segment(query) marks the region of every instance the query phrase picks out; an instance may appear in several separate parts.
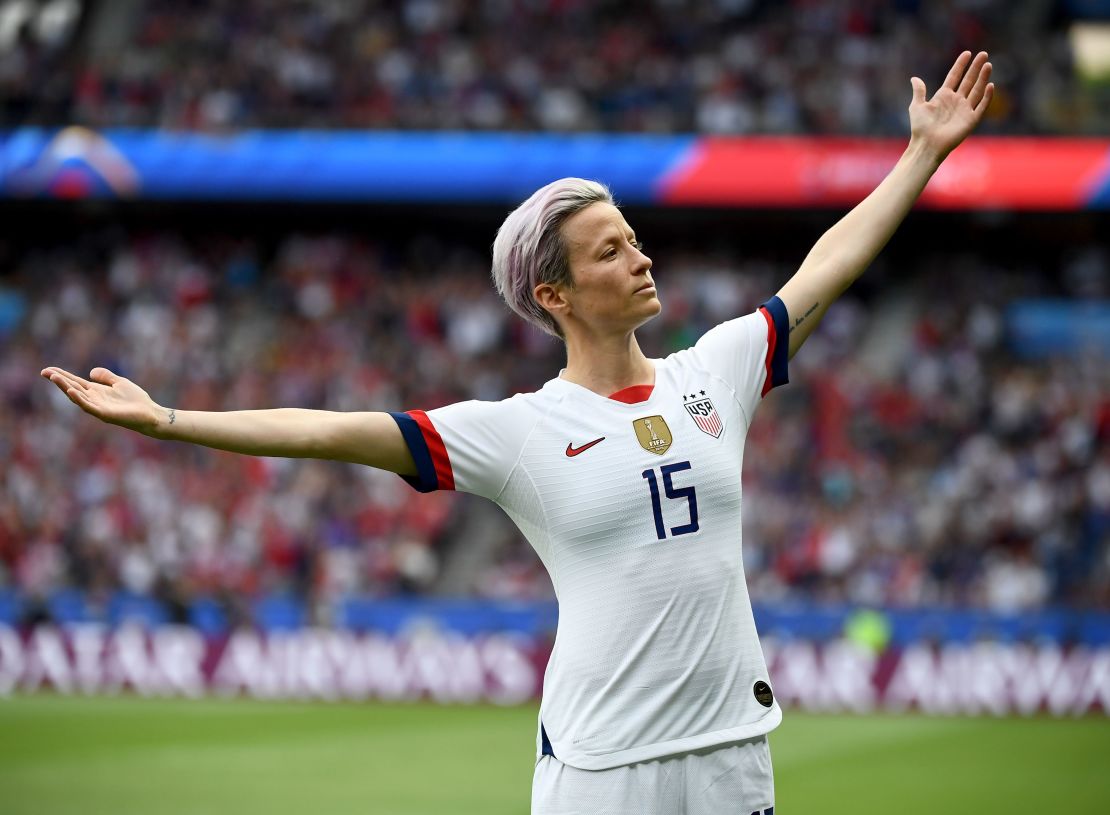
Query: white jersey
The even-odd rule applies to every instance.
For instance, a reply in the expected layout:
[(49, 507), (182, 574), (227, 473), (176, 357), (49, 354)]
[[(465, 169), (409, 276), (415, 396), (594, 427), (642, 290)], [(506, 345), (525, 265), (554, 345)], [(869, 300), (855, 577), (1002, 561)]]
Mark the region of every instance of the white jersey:
[(741, 468), (746, 434), (758, 403), (773, 386), (787, 382), (787, 313), (777, 296), (753, 313), (709, 330), (693, 347), (655, 361), (656, 383), (604, 397), (563, 379), (549, 380), (541, 390), (496, 402), (467, 401), (434, 410), (394, 414), (419, 469), (410, 482), (420, 490), (457, 489), (487, 497), (506, 510), (541, 557), (551, 577), (559, 604), (558, 631), (545, 676), (537, 749), (581, 770), (604, 769), (759, 736), (781, 721), (755, 628), (741, 556)]

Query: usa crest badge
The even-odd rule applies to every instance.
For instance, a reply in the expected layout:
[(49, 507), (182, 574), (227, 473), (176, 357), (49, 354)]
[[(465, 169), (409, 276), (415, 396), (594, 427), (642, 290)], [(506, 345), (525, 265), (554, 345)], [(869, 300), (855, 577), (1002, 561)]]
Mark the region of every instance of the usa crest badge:
[(705, 396), (705, 392), (701, 391), (684, 398), (684, 405), (686, 410), (701, 431), (715, 438), (719, 438), (723, 431), (723, 422), (709, 397)]

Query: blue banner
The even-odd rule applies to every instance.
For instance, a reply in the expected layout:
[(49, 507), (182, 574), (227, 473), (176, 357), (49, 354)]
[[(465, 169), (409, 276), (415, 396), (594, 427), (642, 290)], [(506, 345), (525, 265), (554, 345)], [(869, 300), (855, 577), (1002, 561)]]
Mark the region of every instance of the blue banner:
[(0, 134), (0, 195), (7, 197), (122, 198), (285, 201), (514, 203), (524, 199), (540, 186), (561, 177), (573, 175), (605, 181), (623, 203), (652, 203), (658, 196), (658, 183), (668, 169), (686, 153), (693, 139), (639, 135), (575, 135), (288, 131), (255, 131), (224, 136), (133, 130), (94, 131), (72, 126), (59, 131), (28, 129)]

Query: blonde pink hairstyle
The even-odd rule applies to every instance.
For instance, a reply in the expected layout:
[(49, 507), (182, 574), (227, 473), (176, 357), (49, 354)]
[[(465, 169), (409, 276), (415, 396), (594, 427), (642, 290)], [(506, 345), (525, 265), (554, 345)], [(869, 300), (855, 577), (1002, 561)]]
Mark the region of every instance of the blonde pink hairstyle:
[(535, 300), (534, 289), (542, 283), (573, 286), (573, 281), (560, 228), (568, 218), (594, 203), (614, 203), (610, 190), (603, 183), (569, 176), (550, 183), (539, 189), (509, 214), (499, 229), (493, 245), (491, 274), (498, 292), (513, 311), (548, 334), (562, 338), (562, 332), (552, 315)]

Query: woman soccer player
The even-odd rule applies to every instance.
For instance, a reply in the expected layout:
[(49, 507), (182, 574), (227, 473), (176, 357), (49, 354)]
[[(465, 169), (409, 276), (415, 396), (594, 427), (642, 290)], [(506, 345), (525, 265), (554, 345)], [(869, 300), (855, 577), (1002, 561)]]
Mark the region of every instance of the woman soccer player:
[(775, 800), (767, 735), (781, 719), (756, 633), (741, 558), (741, 465), (746, 433), (762, 396), (787, 380), (787, 364), (829, 307), (883, 247), (945, 157), (978, 125), (994, 94), (987, 54), (964, 52), (930, 101), (923, 81), (913, 77), (909, 145), (887, 179), (818, 241), (792, 279), (756, 312), (717, 325), (687, 349), (660, 360), (647, 359), (638, 346), (634, 331), (661, 311), (648, 257), (603, 185), (579, 179), (559, 179), (536, 192), (505, 220), (493, 246), (493, 277), (508, 305), (525, 319), (566, 341), (567, 367), (538, 391), (494, 403), (468, 401), (423, 413), (340, 413), (295, 409), (201, 413), (159, 406), (136, 384), (101, 367), (87, 380), (54, 366), (41, 371), (77, 405), (99, 419), (149, 435), (253, 455), (318, 458), (359, 463), (399, 473), (419, 490), (458, 489), (491, 498), (509, 514), (542, 557), (561, 605), (557, 638), (544, 681), (532, 806), (535, 813), (772, 813)]

